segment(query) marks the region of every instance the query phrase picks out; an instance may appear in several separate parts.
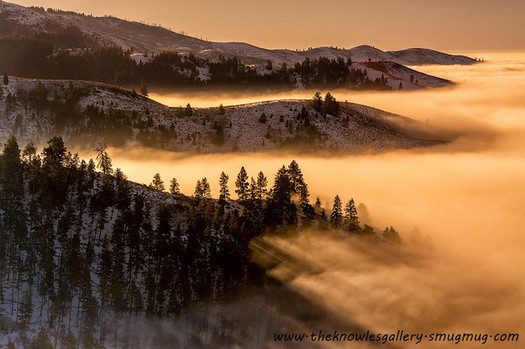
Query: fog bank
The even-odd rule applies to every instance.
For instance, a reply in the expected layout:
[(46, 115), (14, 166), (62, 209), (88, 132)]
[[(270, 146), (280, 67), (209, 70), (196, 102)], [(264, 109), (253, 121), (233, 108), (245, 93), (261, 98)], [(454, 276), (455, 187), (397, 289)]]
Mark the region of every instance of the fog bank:
[[(523, 206), (525, 200), (525, 55), (479, 55), (488, 62), (472, 66), (425, 66), (418, 69), (459, 82), (455, 87), (437, 90), (386, 93), (335, 91), (335, 98), (369, 105), (416, 119), (445, 134), (460, 135), (453, 143), (434, 148), (373, 154), (330, 157), (290, 154), (248, 154), (188, 155), (145, 149), (109, 149), (115, 166), (123, 169), (130, 179), (148, 184), (157, 171), (167, 184), (172, 177), (177, 177), (184, 194), (192, 195), (196, 180), (206, 176), (211, 184), (213, 196), (218, 197), (218, 179), (222, 170), (229, 174), (231, 188), (242, 165), (251, 177), (262, 171), (272, 180), (278, 168), (295, 158), (305, 175), (313, 201), (318, 194), (328, 209), (337, 193), (346, 201), (352, 198), (367, 205), (374, 226), (382, 228), (393, 225), (407, 242), (415, 227), (432, 239), (435, 248), (421, 250), (408, 246), (396, 248), (367, 248), (350, 239), (313, 232), (295, 238), (265, 237), (268, 246), (279, 246), (301, 260), (308, 268), (292, 268), (284, 262), (269, 272), (293, 290), (329, 313), (335, 312), (364, 327), (383, 331), (390, 330), (507, 331), (519, 332), (524, 329), (524, 270), (525, 216)], [(236, 103), (241, 99), (205, 99), (214, 105)], [(312, 90), (285, 95), (288, 98), (311, 98)], [(516, 343), (500, 344), (496, 347), (517, 347)], [(270, 98), (246, 96), (247, 101)]]

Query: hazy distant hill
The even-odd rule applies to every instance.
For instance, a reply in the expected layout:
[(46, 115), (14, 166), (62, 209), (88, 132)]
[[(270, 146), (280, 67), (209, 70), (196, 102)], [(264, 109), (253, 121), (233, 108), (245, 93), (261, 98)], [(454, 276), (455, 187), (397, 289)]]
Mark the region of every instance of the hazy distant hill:
[(315, 109), (311, 100), (275, 101), (222, 108), (169, 108), (130, 91), (109, 85), (88, 82), (55, 80), (35, 80), (10, 77), (8, 85), (2, 87), (0, 102), (0, 138), (4, 141), (12, 133), (22, 142), (34, 141), (41, 143), (56, 135), (62, 135), (70, 144), (83, 145), (92, 149), (101, 139), (110, 145), (121, 146), (132, 143), (175, 151), (212, 153), (221, 152), (259, 152), (286, 149), (302, 150), (307, 152), (324, 151), (356, 152), (385, 150), (433, 145), (438, 142), (418, 139), (411, 132), (419, 124), (409, 119), (366, 106), (342, 102), (338, 112)]
[(349, 49), (326, 47), (313, 48), (303, 51), (297, 51), (285, 49), (269, 50), (241, 42), (211, 42), (176, 33), (165, 28), (128, 21), (112, 17), (96, 17), (70, 12), (37, 8), (27, 8), (14, 4), (0, 1), (0, 31), (3, 35), (18, 34), (41, 36), (52, 38), (64, 47), (85, 47), (91, 44), (114, 45), (137, 52), (149, 52), (174, 51), (182, 53), (193, 53), (198, 56), (215, 59), (220, 56), (240, 58), (246, 64), (261, 64), (269, 60), (277, 64), (284, 62), (291, 64), (302, 61), (307, 58), (312, 60), (320, 57), (335, 58), (350, 58), (354, 61), (390, 61), (405, 65), (444, 64), (474, 64), (475, 60), (466, 56), (452, 55), (422, 48), (414, 48), (398, 51), (384, 51), (365, 45)]

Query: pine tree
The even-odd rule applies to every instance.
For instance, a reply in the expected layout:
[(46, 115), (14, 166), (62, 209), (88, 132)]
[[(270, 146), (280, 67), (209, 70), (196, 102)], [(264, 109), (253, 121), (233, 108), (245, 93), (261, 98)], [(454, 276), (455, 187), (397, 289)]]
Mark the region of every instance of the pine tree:
[(2, 184), (3, 192), (3, 198), (0, 200), (4, 199), (8, 201), (18, 198), (22, 195), (22, 170), (23, 170), (21, 158), (20, 156), (21, 152), (15, 137), (10, 135), (4, 147), (3, 153), (0, 157), (0, 183)]
[(272, 200), (276, 202), (278, 206), (283, 207), (287, 205), (287, 204), (291, 202), (291, 191), (292, 191), (290, 179), (288, 172), (284, 166), (279, 169), (275, 177), (274, 185), (272, 191)]
[(319, 112), (322, 112), (323, 108), (323, 100), (320, 92), (316, 92), (314, 95), (312, 104), (313, 108)]
[(188, 103), (184, 111), (185, 116), (191, 116), (193, 115), (193, 111), (191, 106), (190, 103)]
[(67, 150), (61, 137), (53, 137), (48, 142), (48, 147), (44, 148), (43, 153), (42, 167), (43, 183), (41, 189), (42, 195), (46, 196), (51, 199), (52, 204), (56, 205), (64, 202), (67, 192), (68, 187), (67, 182), (67, 170), (64, 165), (67, 163), (68, 155)]
[(339, 111), (339, 105), (335, 98), (329, 93), (331, 92), (327, 92), (324, 103), (324, 110), (325, 114), (338, 115)]
[(344, 220), (348, 230), (353, 232), (357, 232), (360, 231), (359, 221), (357, 213), (357, 210), (353, 198), (351, 198), (346, 205), (344, 211)]
[(173, 194), (180, 194), (180, 187), (178, 181), (175, 179), (177, 178), (172, 178), (170, 182), (170, 193)]
[(101, 144), (94, 150), (96, 151), (97, 167), (98, 168), (102, 170), (103, 174), (107, 175), (111, 175), (113, 171), (112, 168), (112, 163), (111, 159), (106, 151), (107, 147), (105, 144)]
[(264, 175), (262, 171), (260, 171), (257, 177), (256, 185), (257, 195), (257, 199), (261, 201), (262, 201), (266, 200), (267, 196), (267, 190), (266, 188), (268, 184), (268, 180), (267, 179)]
[(249, 191), (249, 199), (252, 204), (256, 201), (258, 201), (258, 195), (257, 184), (254, 178), (252, 176), (250, 180)]
[(401, 239), (397, 231), (391, 226), (388, 228), (387, 226), (383, 232), (383, 236), (384, 240), (391, 241), (389, 242), (401, 243)]
[(203, 198), (207, 199), (211, 199), (211, 190), (210, 185), (206, 177), (204, 177), (201, 182), (201, 183)]
[(334, 226), (339, 227), (341, 226), (343, 216), (342, 213), (342, 203), (338, 195), (336, 195), (330, 216), (330, 220)]
[(117, 182), (123, 181), (127, 180), (127, 177), (120, 168), (117, 168), (115, 171), (114, 175)]
[(287, 171), (290, 179), (291, 187), (291, 192), (296, 193), (300, 192), (300, 188), (305, 184), (302, 172), (299, 166), (295, 160), (293, 160), (290, 164)]
[(67, 157), (67, 150), (61, 137), (52, 137), (48, 142), (48, 147), (44, 148), (43, 153), (43, 167), (49, 169), (52, 173), (59, 168), (63, 168)]
[(204, 194), (202, 186), (201, 180), (197, 180), (196, 187), (195, 185), (194, 195), (193, 195), (195, 198), (200, 200), (201, 199), (204, 197)]
[(248, 199), (248, 194), (249, 189), (248, 176), (244, 166), (242, 166), (235, 183), (237, 189), (235, 191), (240, 201), (244, 201)]
[(310, 220), (314, 218), (315, 213), (314, 209), (311, 204), (310, 206), (309, 198), (309, 194), (310, 196), (306, 183), (303, 183), (300, 188), (299, 197), (299, 206), (301, 210), (303, 219), (308, 220)]
[(230, 195), (228, 185), (229, 176), (222, 172), (219, 179), (220, 191), (219, 200), (223, 201), (227, 201), (230, 200)]
[(156, 173), (153, 177), (152, 181), (149, 186), (154, 189), (160, 191), (164, 191), (165, 189), (164, 183), (159, 173)]

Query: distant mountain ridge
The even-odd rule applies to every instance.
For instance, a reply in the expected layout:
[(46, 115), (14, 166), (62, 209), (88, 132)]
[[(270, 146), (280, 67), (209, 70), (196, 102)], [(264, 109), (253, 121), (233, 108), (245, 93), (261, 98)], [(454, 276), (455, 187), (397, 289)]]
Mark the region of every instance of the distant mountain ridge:
[(341, 57), (345, 59), (350, 58), (354, 61), (390, 61), (404, 65), (416, 65), (439, 64), (445, 65), (456, 64), (466, 65), (476, 63), (476, 60), (466, 56), (448, 54), (424, 48), (412, 48), (396, 51), (383, 51), (372, 46), (364, 45), (348, 49), (333, 47), (324, 47), (312, 48), (304, 51), (283, 49), (270, 50), (242, 42), (213, 42), (199, 39), (174, 32), (159, 26), (153, 26), (108, 16), (104, 17), (98, 17), (70, 12), (31, 7), (25, 7), (11, 3), (0, 1), (0, 32), (4, 35), (38, 35), (47, 34), (56, 35), (77, 30), (84, 43), (88, 41), (105, 46), (115, 45), (127, 49), (132, 49), (137, 52), (147, 52), (158, 53), (164, 51), (175, 51), (181, 53), (191, 53), (204, 58), (216, 59), (220, 56), (231, 57), (235, 56), (248, 64), (262, 64), (269, 60), (276, 64), (286, 63), (291, 64), (303, 61), (307, 58), (312, 60), (320, 57), (333, 58)]

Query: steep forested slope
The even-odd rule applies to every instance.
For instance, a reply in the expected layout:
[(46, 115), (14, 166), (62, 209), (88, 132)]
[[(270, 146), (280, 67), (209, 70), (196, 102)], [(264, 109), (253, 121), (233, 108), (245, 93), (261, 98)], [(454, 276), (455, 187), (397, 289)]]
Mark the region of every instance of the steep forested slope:
[(360, 227), (354, 200), (349, 200), (344, 209), (340, 198), (336, 197), (330, 214), (326, 213), (319, 200), (314, 204), (310, 203), (308, 187), (296, 161), (278, 170), (272, 187), (268, 190), (268, 179), (262, 172), (250, 180), (243, 167), (235, 180), (237, 200), (230, 198), (227, 174), (221, 176), (219, 200), (212, 199), (208, 179), (199, 179), (192, 197), (180, 195), (176, 180), (171, 181), (169, 194), (165, 192), (162, 179), (156, 175), (149, 188), (130, 182), (120, 170), (113, 171), (110, 159), (103, 146), (97, 150), (97, 162), (82, 160), (69, 152), (60, 137), (50, 139), (40, 155), (30, 143), (21, 150), (15, 138), (11, 137), (4, 146), (0, 161), (0, 327), (3, 343), (11, 342), (17, 345), (52, 342), (61, 346), (76, 345), (91, 347), (119, 341), (118, 333), (130, 321), (143, 321), (148, 318), (173, 318), (198, 301), (218, 302), (243, 285), (255, 286), (263, 282), (263, 269), (251, 263), (249, 244), (252, 239), (263, 234), (294, 234), (309, 227), (320, 229), (336, 229), (340, 234), (360, 236), (372, 245), (400, 240), (394, 228), (387, 228), (383, 234), (378, 236), (370, 226)]

